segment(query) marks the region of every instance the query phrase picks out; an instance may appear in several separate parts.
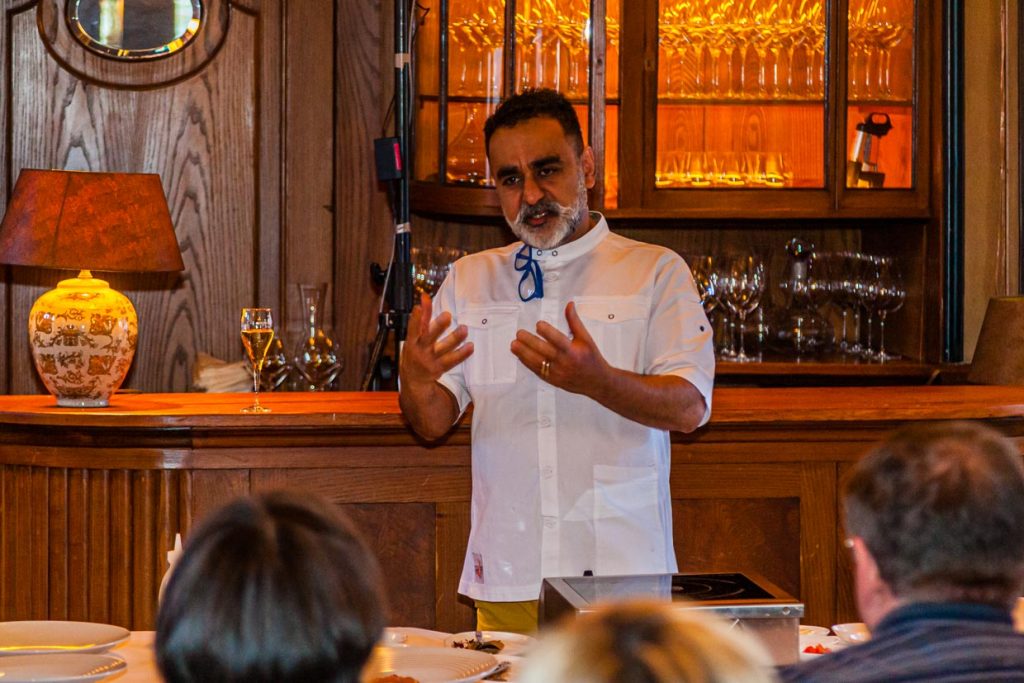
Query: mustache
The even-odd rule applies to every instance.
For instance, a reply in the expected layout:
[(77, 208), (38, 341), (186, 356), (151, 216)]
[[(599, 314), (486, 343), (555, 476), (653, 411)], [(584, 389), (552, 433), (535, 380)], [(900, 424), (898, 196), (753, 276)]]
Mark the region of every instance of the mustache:
[(549, 213), (564, 217), (567, 212), (572, 210), (568, 207), (566, 207), (551, 199), (544, 198), (532, 205), (521, 207), (516, 217), (516, 222), (522, 224), (527, 220), (533, 218)]

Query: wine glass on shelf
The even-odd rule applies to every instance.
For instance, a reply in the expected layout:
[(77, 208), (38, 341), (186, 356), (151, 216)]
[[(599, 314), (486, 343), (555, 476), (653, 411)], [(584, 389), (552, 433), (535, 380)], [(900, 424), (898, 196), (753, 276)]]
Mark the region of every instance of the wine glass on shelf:
[(842, 337), (839, 347), (841, 353), (851, 355), (859, 355), (862, 349), (859, 341), (860, 335), (860, 312), (858, 290), (861, 286), (858, 272), (862, 255), (854, 252), (842, 252), (838, 257), (836, 272), (836, 278), (833, 290), (833, 300), (840, 306), (842, 321)]
[(241, 323), (240, 328), (242, 341), (252, 367), (254, 391), (254, 401), (252, 405), (240, 411), (244, 413), (265, 413), (271, 411), (259, 404), (260, 374), (274, 335), (272, 313), (270, 308), (243, 308), (241, 314)]
[(746, 355), (744, 341), (746, 316), (757, 308), (765, 288), (765, 268), (760, 258), (752, 255), (731, 258), (720, 276), (720, 299), (739, 322), (739, 350), (733, 360), (737, 362), (753, 362), (757, 358)]
[(691, 272), (694, 279), (701, 302), (706, 314), (710, 315), (719, 303), (717, 288), (718, 275), (714, 269), (714, 257), (706, 255), (701, 255), (692, 258), (690, 262)]
[(906, 289), (896, 261), (891, 257), (881, 257), (879, 261), (877, 273), (877, 296), (875, 300), (876, 311), (879, 319), (879, 348), (874, 357), (881, 363), (900, 358), (899, 354), (889, 353), (885, 348), (885, 325), (887, 315), (900, 309), (904, 304), (906, 297)]
[(447, 275), (453, 263), (466, 254), (466, 250), (456, 247), (435, 246), (431, 247), (411, 247), (410, 254), (413, 266), (413, 285), (419, 292), (434, 296)]

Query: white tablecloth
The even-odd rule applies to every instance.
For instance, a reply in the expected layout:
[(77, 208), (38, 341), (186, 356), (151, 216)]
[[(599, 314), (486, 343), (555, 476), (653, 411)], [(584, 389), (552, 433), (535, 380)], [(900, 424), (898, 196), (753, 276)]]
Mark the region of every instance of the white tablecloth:
[[(109, 652), (124, 658), (127, 664), (126, 672), (109, 680), (119, 683), (161, 683), (161, 678), (157, 669), (153, 647), (155, 631), (132, 631), (128, 640)], [(445, 647), (444, 641), (450, 634), (443, 632), (414, 628), (389, 629), (384, 638), (385, 644), (402, 644), (419, 647)], [(510, 673), (514, 675), (515, 671), (514, 667), (519, 657), (498, 655), (498, 659), (513, 662), (513, 668)]]
[(153, 644), (155, 631), (132, 631), (128, 640), (109, 652), (121, 657), (127, 662), (127, 668), (124, 674), (113, 679), (121, 683), (160, 683), (161, 679), (156, 664)]

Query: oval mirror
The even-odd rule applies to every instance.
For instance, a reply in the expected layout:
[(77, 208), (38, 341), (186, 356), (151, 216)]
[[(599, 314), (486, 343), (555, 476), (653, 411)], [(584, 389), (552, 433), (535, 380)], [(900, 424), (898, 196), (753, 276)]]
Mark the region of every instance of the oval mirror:
[(125, 60), (149, 59), (163, 57), (182, 49), (192, 41), (202, 23), (202, 0), (67, 0), (67, 19), (73, 35), (87, 48), (104, 56)]

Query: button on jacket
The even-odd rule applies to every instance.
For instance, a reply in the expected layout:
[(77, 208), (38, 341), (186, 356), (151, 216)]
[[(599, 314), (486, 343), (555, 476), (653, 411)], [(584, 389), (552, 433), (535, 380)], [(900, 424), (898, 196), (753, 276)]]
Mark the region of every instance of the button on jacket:
[(468, 256), (455, 263), (435, 300), (434, 314), (450, 311), (456, 324), (466, 324), (475, 352), (439, 380), (455, 395), (463, 412), (472, 402), (472, 494), (471, 531), (459, 592), (486, 601), (536, 600), (542, 577), (631, 574), (676, 572), (669, 486), (670, 434), (626, 419), (585, 396), (560, 390), (538, 378), (511, 353), (510, 345), (519, 329), (535, 332), (537, 322), (543, 319), (568, 335), (565, 306), (574, 300), (581, 319), (609, 365), (643, 374), (680, 376), (695, 386), (707, 402), (702, 424), (710, 416), (714, 366), (712, 333), (688, 268), (678, 254), (659, 246), (641, 243), (610, 232), (604, 217), (579, 240), (548, 250), (532, 250), (543, 274), (543, 297), (522, 302), (518, 290), (521, 275), (513, 266), (522, 242)]

